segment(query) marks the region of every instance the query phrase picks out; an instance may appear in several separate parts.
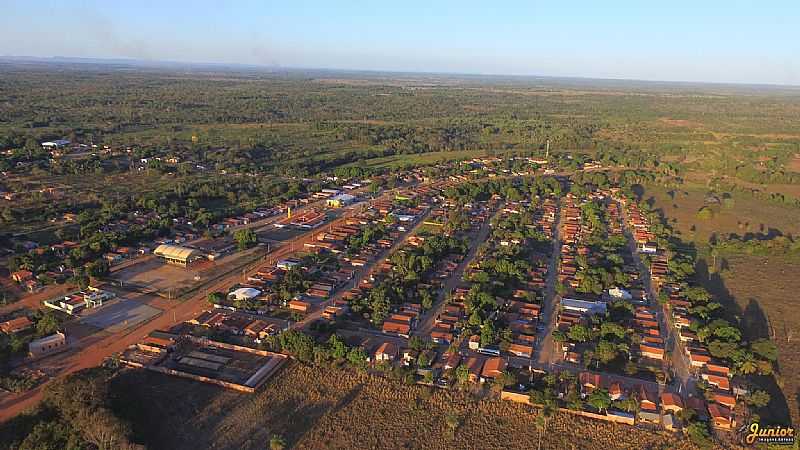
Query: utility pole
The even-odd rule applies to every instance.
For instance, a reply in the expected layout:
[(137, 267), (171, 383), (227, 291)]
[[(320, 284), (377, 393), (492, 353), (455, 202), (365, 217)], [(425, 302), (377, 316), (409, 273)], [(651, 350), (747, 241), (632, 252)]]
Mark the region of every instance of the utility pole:
[(550, 139), (547, 139), (546, 142), (546, 159), (549, 159), (549, 153), (550, 143)]

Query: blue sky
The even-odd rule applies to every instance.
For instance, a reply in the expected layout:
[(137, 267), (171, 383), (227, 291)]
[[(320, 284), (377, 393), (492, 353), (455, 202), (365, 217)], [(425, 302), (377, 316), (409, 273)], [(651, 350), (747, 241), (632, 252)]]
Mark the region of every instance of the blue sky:
[(76, 1), (0, 0), (0, 55), (31, 56), (122, 57), (152, 60), (240, 63), (289, 67), (565, 76), (694, 81), (800, 84), (800, 0), (747, 2), (706, 0), (657, 2), (643, 1), (444, 1), (313, 1), (309, 0), (215, 1), (194, 0)]

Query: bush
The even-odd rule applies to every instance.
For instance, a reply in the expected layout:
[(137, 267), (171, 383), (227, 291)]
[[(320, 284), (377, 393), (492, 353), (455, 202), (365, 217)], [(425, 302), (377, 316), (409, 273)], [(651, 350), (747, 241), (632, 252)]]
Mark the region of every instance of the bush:
[(713, 211), (708, 207), (702, 207), (696, 214), (698, 219), (703, 220), (710, 220), (713, 216)]

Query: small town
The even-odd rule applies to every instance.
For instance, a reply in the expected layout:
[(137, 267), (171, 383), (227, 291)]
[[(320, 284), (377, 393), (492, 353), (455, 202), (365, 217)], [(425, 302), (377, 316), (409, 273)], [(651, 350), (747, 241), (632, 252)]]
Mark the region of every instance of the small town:
[[(3, 382), (2, 415), (7, 417), (35, 402), (43, 384), (66, 373), (100, 364), (127, 370), (147, 370), (252, 394), (273, 378), (282, 376), (282, 366), (294, 360), (312, 364), (336, 360), (356, 371), (445, 390), (456, 389), (541, 408), (547, 415), (557, 410), (597, 420), (676, 433), (712, 433), (718, 440), (730, 442), (766, 393), (754, 389), (747, 375), (774, 363), (775, 346), (766, 340), (743, 344), (739, 328), (714, 314), (721, 306), (703, 288), (688, 282), (687, 255), (675, 242), (658, 215), (643, 208), (625, 180), (597, 162), (585, 161), (572, 174), (546, 158), (521, 158), (481, 158), (437, 166), (447, 177), (431, 178), (426, 170), (411, 170), (392, 179), (328, 177), (317, 191), (212, 223), (199, 224), (189, 218), (172, 218), (170, 228), (153, 241), (137, 240), (136, 228), (159, 218), (133, 212), (102, 224), (100, 233), (122, 235), (125, 245), (61, 242), (44, 247), (33, 241), (14, 242), (25, 254), (14, 257), (3, 283), (19, 292), (20, 300), (3, 306), (0, 329), (8, 338), (11, 370)], [(101, 255), (99, 260), (82, 266), (74, 264), (85, 251)], [(68, 142), (43, 142), (44, 148), (62, 149)], [(63, 220), (78, 220), (74, 214), (66, 213)]]

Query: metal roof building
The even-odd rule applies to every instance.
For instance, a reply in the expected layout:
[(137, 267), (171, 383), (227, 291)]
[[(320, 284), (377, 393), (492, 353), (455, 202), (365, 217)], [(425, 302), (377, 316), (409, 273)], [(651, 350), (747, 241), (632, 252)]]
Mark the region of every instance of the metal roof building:
[(190, 248), (165, 244), (161, 244), (154, 250), (153, 254), (165, 260), (167, 263), (179, 265), (186, 267), (191, 262), (199, 257), (198, 251)]

